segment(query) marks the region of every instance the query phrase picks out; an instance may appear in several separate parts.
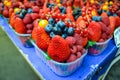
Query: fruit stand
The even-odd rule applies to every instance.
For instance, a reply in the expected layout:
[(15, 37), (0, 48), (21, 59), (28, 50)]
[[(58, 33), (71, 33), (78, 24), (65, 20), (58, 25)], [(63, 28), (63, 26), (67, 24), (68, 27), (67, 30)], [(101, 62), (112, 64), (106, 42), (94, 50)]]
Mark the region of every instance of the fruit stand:
[(2, 28), (7, 34), (12, 41), (35, 71), (42, 79), (49, 80), (90, 80), (90, 79), (94, 80), (101, 79), (106, 71), (106, 69), (108, 73), (110, 67), (112, 63), (111, 62), (115, 60), (119, 60), (118, 56), (116, 59), (116, 55), (120, 54), (117, 52), (120, 45), (119, 39), (120, 33), (119, 35), (120, 29), (120, 2), (117, 0), (110, 1), (88, 0), (36, 0), (32, 1), (30, 0), (18, 1), (10, 0), (6, 0), (1, 2), (0, 3), (0, 24)]
[(53, 72), (50, 69), (44, 62), (40, 60), (39, 56), (35, 53), (35, 49), (33, 48), (27, 48), (23, 46), (21, 42), (15, 34), (11, 29), (9, 26), (10, 26), (7, 21), (4, 17), (0, 17), (0, 24), (3, 29), (7, 34), (9, 37), (20, 51), (22, 54), (26, 59), (30, 65), (32, 65), (33, 68), (38, 74), (40, 76), (44, 79), (49, 80), (56, 80), (54, 79), (61, 80), (85, 80), (92, 79), (94, 80), (98, 79), (101, 75), (105, 73), (105, 72), (109, 66), (111, 62), (115, 57), (117, 50), (118, 50), (117, 47), (116, 48), (113, 38), (111, 41), (110, 39), (109, 45), (103, 52), (101, 55), (97, 56), (95, 56), (87, 54), (87, 56), (85, 56), (84, 60), (79, 69), (75, 72), (69, 76), (65, 77), (62, 77), (57, 75)]

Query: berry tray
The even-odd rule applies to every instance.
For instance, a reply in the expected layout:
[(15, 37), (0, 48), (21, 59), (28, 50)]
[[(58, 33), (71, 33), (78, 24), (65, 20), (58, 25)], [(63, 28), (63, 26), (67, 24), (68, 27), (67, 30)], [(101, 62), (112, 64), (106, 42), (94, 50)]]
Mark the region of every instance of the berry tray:
[(10, 24), (9, 26), (17, 36), (21, 41), (23, 45), (23, 46), (28, 48), (33, 47), (33, 46), (30, 40), (31, 34), (21, 34), (16, 32), (11, 26)]
[(76, 60), (72, 62), (67, 63), (63, 63), (57, 62), (51, 59), (49, 60), (45, 59), (47, 58), (47, 54), (40, 49), (38, 47), (35, 43), (35, 42), (31, 40), (32, 43), (35, 48), (35, 50), (37, 54), (44, 63), (54, 72), (58, 75), (61, 76), (66, 76), (70, 75), (77, 70), (80, 66), (83, 60), (87, 53), (87, 51), (86, 49), (86, 53), (84, 53), (81, 57)]
[(92, 46), (91, 45), (88, 49), (89, 54), (96, 55), (100, 54), (105, 50), (108, 45), (109, 41), (113, 38), (112, 37), (103, 42), (98, 42)]

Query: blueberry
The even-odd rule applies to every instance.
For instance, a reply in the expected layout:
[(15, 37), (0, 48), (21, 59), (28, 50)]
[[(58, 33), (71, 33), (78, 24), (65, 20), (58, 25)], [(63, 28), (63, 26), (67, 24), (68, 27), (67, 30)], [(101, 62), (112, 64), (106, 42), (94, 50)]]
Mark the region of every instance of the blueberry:
[(66, 26), (64, 22), (60, 21), (58, 22), (57, 23), (58, 27), (60, 27), (62, 29)]
[(62, 12), (62, 11), (64, 8), (65, 7), (61, 6), (59, 8), (61, 12)]
[(22, 9), (21, 11), (24, 16), (27, 12), (25, 9)]
[(97, 21), (97, 16), (93, 16), (92, 19), (93, 21)]
[(67, 33), (69, 36), (73, 35), (74, 33), (74, 28), (70, 27), (69, 26)]
[(68, 29), (68, 27), (65, 27), (63, 31), (63, 33), (67, 33)]
[(62, 34), (62, 37), (65, 38), (67, 37), (67, 34)]
[(33, 11), (30, 7), (27, 12), (28, 13), (32, 13)]
[(64, 15), (66, 12), (66, 8), (65, 8), (61, 11)]
[(111, 16), (113, 14), (109, 11), (107, 11), (108, 16)]
[(54, 32), (50, 32), (50, 37), (54, 38), (53, 37), (55, 36), (55, 33)]
[(99, 15), (97, 18), (97, 21), (101, 21), (102, 19), (101, 15), (100, 17)]
[(24, 17), (25, 16), (21, 13), (20, 12), (19, 16), (22, 20)]
[(57, 34), (60, 35), (62, 32), (61, 28), (57, 27), (54, 27), (52, 31)]
[(49, 24), (45, 27), (45, 31), (49, 33), (51, 32), (53, 28), (51, 24)]
[(113, 16), (117, 16), (116, 12), (115, 14), (114, 12)]
[(16, 14), (20, 14), (20, 12), (16, 11), (15, 15)]
[(49, 18), (48, 22), (50, 23), (48, 24), (54, 25), (55, 22), (53, 18)]

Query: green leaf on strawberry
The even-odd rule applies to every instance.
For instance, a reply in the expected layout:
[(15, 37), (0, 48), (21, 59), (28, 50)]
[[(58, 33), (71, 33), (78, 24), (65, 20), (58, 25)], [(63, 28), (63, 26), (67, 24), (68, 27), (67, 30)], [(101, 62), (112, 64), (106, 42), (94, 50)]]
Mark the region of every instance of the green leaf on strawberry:
[(47, 56), (46, 54), (46, 60), (51, 60), (50, 56), (48, 56), (48, 52), (46, 52)]
[(88, 43), (86, 47), (87, 48), (88, 48), (96, 44), (96, 42), (94, 41), (88, 41)]

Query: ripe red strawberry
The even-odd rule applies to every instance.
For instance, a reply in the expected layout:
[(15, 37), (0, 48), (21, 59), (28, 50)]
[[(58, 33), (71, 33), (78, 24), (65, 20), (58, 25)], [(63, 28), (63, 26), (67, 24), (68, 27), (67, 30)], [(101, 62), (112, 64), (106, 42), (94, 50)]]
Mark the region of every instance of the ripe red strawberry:
[(109, 26), (111, 30), (111, 36), (113, 33), (115, 28), (116, 22), (115, 24), (116, 20), (114, 16), (110, 16), (109, 18), (110, 22), (110, 25)]
[(26, 28), (24, 23), (22, 19), (18, 17), (16, 17), (15, 22), (15, 28), (16, 32), (23, 34), (27, 33), (26, 32)]
[(34, 13), (39, 13), (39, 9), (41, 9), (37, 6), (33, 6), (32, 9)]
[(14, 12), (13, 8), (10, 8), (9, 11), (9, 16), (10, 18), (13, 12)]
[(12, 13), (10, 19), (10, 26), (11, 24), (12, 28), (16, 28), (14, 27), (15, 25), (15, 20), (16, 16), (15, 13)]
[(69, 58), (70, 54), (70, 49), (68, 44), (67, 41), (60, 36), (56, 35), (58, 36), (53, 37), (48, 47), (48, 55), (54, 60), (59, 62), (63, 62), (67, 60)]
[(38, 47), (44, 51), (47, 51), (48, 46), (50, 42), (50, 36), (45, 32), (44, 28), (38, 27), (36, 27), (37, 29), (38, 30), (31, 34), (34, 35), (32, 36), (36, 35), (38, 36), (34, 39), (36, 39), (36, 43)]
[(32, 32), (32, 39), (36, 41), (37, 39), (37, 27), (34, 27), (33, 31)]
[(24, 18), (23, 17), (23, 21), (25, 24), (29, 24), (32, 23), (32, 18), (30, 14), (26, 14)]
[(96, 41), (98, 41), (100, 39), (101, 33), (102, 32), (101, 29), (101, 25), (97, 22), (91, 22), (88, 27), (88, 36), (89, 40)]
[(116, 16), (115, 19), (116, 19), (115, 22), (115, 26), (116, 28), (120, 26), (120, 17), (118, 16)]
[(84, 20), (79, 20), (77, 24), (76, 22), (77, 25), (78, 23), (77, 28), (82, 29), (86, 28), (86, 24)]
[(30, 14), (33, 21), (34, 20), (40, 17), (39, 16), (37, 13), (36, 13), (32, 13)]

